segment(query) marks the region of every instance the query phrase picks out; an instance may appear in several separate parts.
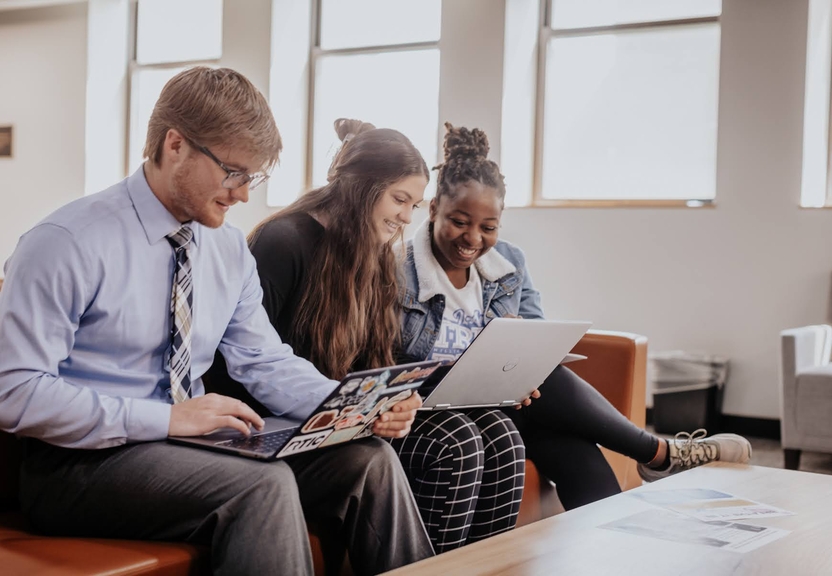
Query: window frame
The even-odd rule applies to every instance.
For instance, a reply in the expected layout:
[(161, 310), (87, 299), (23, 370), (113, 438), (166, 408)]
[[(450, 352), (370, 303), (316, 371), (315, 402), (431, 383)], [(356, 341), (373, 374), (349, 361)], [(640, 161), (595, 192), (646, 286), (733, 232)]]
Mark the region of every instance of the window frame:
[(311, 0), (312, 4), (311, 24), (312, 28), (309, 56), (309, 67), (307, 97), (306, 140), (304, 148), (305, 163), (304, 170), (304, 190), (312, 190), (314, 178), (314, 136), (315, 114), (316, 80), (317, 69), (319, 60), (324, 57), (338, 55), (345, 56), (431, 50), (440, 50), (440, 38), (434, 41), (426, 41), (395, 44), (367, 45), (345, 48), (333, 48), (327, 49), (321, 48), (322, 18), (322, 0)]
[(535, 95), (532, 194), (528, 207), (617, 208), (623, 207), (648, 208), (712, 208), (716, 206), (716, 199), (692, 199), (688, 200), (674, 199), (578, 199), (551, 199), (543, 197), (544, 128), (545, 120), (546, 73), (548, 48), (550, 39), (580, 36), (612, 32), (664, 28), (672, 28), (715, 23), (720, 25), (721, 15), (657, 20), (564, 29), (556, 29), (552, 27), (552, 3), (558, 0), (539, 0), (539, 22), (537, 48), (537, 62)]
[[(832, 27), (830, 19), (832, 15), (832, 5), (820, 2), (810, 2), (808, 20), (803, 109), (803, 145), (800, 191), (797, 204), (801, 210), (827, 210), (832, 208)], [(809, 127), (822, 126), (822, 135), (814, 138)], [(826, 25), (815, 25), (816, 21)]]
[(134, 76), (137, 72), (154, 70), (159, 71), (168, 69), (187, 68), (198, 66), (216, 67), (220, 65), (222, 53), (217, 59), (177, 61), (152, 64), (139, 64), (137, 60), (138, 46), (138, 2), (131, 2), (129, 16), (130, 20), (128, 42), (129, 40), (129, 60), (127, 68), (126, 88), (128, 101), (126, 113), (127, 113), (126, 124), (127, 144), (125, 152), (125, 168), (128, 176), (133, 169), (131, 165), (132, 145), (134, 133), (134, 117), (138, 112), (136, 107), (138, 103), (134, 96)]

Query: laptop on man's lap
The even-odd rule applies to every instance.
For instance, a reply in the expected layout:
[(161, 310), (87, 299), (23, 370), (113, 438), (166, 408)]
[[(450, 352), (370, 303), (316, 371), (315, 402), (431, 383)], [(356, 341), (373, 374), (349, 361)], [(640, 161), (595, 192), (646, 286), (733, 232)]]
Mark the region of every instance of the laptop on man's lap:
[(264, 418), (265, 424), (264, 429), (247, 436), (234, 429), (224, 429), (207, 435), (194, 437), (169, 437), (169, 442), (264, 460), (273, 460), (300, 453), (336, 445), (371, 436), (374, 423), (383, 414), (399, 402), (409, 397), (443, 362), (438, 360), (421, 362), (353, 373), (346, 376), (329, 396), (304, 421), (272, 416)]

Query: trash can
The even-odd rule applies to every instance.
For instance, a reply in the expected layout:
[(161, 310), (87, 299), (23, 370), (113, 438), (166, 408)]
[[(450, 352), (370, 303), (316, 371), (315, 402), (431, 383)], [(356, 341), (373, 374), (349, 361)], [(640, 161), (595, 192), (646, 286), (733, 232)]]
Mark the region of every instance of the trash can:
[(709, 354), (680, 351), (668, 351), (649, 354), (649, 359), (651, 364), (653, 395), (653, 423), (656, 433), (671, 434), (682, 431), (691, 432), (699, 428), (705, 428), (711, 434), (718, 432), (724, 387), (728, 374), (728, 360), (723, 357)]

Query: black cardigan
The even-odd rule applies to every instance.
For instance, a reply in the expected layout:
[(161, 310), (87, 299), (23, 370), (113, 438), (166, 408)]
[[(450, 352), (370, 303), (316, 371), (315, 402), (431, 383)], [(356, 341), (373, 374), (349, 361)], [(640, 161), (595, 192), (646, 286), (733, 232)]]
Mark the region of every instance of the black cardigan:
[[(283, 341), (292, 346), (295, 354), (305, 358), (309, 358), (309, 346), (303, 340), (293, 337), (292, 331), (308, 278), (308, 272), (313, 263), (326, 229), (316, 220), (306, 213), (298, 213), (266, 223), (249, 246), (255, 259), (263, 293), (263, 304), (273, 325)], [(269, 411), (253, 398), (243, 386), (230, 378), (222, 355), (217, 352), (212, 366), (202, 379), (207, 392), (213, 392), (241, 399), (262, 415), (270, 415)]]

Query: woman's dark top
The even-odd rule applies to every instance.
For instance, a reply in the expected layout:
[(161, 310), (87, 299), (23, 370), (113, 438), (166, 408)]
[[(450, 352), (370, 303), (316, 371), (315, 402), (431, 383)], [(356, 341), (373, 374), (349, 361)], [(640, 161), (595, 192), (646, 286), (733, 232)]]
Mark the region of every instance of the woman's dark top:
[[(266, 223), (260, 230), (249, 246), (255, 259), (263, 293), (263, 304), (273, 325), (283, 341), (291, 345), (296, 355), (308, 358), (310, 350), (303, 337), (295, 337), (292, 330), (299, 310), (299, 305), (305, 291), (310, 269), (313, 264), (318, 248), (321, 244), (325, 230), (319, 222), (306, 213), (298, 213)], [(227, 372), (224, 359), (218, 352), (213, 365), (203, 377), (206, 392), (213, 392), (241, 399), (254, 408), (262, 415), (268, 415), (269, 411), (250, 396), (243, 386), (231, 379)]]
[(263, 303), (272, 324), (277, 330), (282, 340), (292, 346), (296, 355), (309, 358), (309, 344), (298, 340), (292, 333), (299, 310), (300, 302), (306, 290), (309, 272), (325, 233), (324, 227), (311, 216), (305, 213), (299, 213), (268, 222), (250, 244), (250, 249), (256, 261), (263, 294)]

